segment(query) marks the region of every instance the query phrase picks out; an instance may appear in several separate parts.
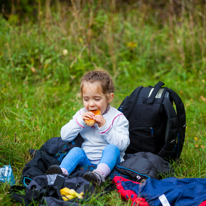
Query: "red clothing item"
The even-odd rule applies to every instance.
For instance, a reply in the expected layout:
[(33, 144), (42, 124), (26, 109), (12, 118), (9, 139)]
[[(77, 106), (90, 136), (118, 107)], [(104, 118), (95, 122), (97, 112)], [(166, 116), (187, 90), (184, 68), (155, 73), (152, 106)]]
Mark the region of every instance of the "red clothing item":
[(206, 200), (199, 205), (200, 206), (206, 206)]
[(113, 179), (113, 183), (115, 183), (119, 194), (120, 194), (122, 199), (124, 200), (128, 200), (131, 199), (132, 201), (132, 206), (138, 205), (139, 206), (149, 206), (149, 205), (144, 198), (138, 197), (136, 193), (131, 190), (125, 190), (122, 186), (121, 182), (124, 181), (130, 181), (136, 184), (140, 184), (140, 183), (133, 181), (127, 179), (119, 176), (115, 176)]
[(133, 205), (142, 206), (149, 206), (149, 205), (144, 198), (142, 198), (138, 197), (138, 199), (137, 197), (133, 203), (132, 201), (132, 205), (135, 206)]

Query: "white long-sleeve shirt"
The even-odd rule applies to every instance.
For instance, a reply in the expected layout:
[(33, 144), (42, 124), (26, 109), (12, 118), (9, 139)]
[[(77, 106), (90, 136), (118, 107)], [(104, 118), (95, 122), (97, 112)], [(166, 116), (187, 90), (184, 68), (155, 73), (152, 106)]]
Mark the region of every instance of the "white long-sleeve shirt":
[(124, 161), (123, 156), (125, 155), (125, 151), (128, 146), (130, 142), (129, 137), (129, 123), (125, 116), (119, 111), (113, 107), (111, 107), (106, 114), (103, 114), (104, 119), (105, 117), (106, 123), (102, 127), (98, 127), (97, 123), (91, 127), (86, 125), (83, 120), (81, 116), (87, 110), (84, 108), (80, 109), (67, 124), (62, 127), (61, 132), (61, 136), (62, 140), (70, 142), (75, 139), (78, 133), (80, 133), (84, 140), (82, 147), (86, 154), (92, 164), (98, 164), (102, 156), (102, 152), (107, 145), (110, 144), (116, 145), (119, 148), (120, 152), (121, 161)]

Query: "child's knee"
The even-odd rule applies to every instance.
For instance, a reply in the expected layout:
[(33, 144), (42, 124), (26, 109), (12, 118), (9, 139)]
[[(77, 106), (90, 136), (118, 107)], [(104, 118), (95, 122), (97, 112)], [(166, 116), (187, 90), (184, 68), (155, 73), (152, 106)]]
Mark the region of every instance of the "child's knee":
[(118, 154), (120, 154), (119, 148), (115, 145), (111, 144), (110, 144), (106, 146), (104, 150), (108, 150), (113, 151)]
[(71, 149), (70, 152), (71, 153), (77, 154), (80, 155), (85, 153), (83, 149), (79, 147), (75, 147)]

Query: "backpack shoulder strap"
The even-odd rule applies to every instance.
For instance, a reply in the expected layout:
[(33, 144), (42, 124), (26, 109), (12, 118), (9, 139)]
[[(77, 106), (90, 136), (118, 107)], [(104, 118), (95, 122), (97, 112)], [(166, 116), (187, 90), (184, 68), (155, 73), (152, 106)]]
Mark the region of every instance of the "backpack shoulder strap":
[(186, 124), (186, 115), (184, 105), (181, 99), (178, 94), (171, 89), (168, 89), (168, 90), (170, 94), (171, 100), (174, 101), (174, 102), (176, 106), (177, 113), (178, 123), (178, 129), (185, 128)]
[(183, 146), (185, 137), (186, 121), (186, 114), (184, 105), (181, 99), (178, 94), (171, 89), (168, 89), (168, 90), (170, 94), (171, 100), (175, 102), (177, 114), (177, 119), (178, 125), (177, 123), (178, 129), (178, 136), (177, 153), (177, 159), (178, 159), (181, 153)]
[[(168, 118), (168, 122), (166, 135), (165, 140), (165, 144), (162, 149), (158, 154), (159, 156), (166, 157), (171, 157), (172, 159), (176, 159), (178, 160), (180, 155), (182, 151), (183, 146), (185, 137), (186, 117), (184, 105), (180, 97), (171, 89), (167, 89), (169, 93), (170, 99), (170, 101), (168, 98), (164, 98), (163, 105), (166, 112)], [(173, 101), (176, 107), (176, 112), (172, 104)]]
[(177, 130), (178, 126), (177, 115), (174, 109), (172, 104), (168, 98), (164, 98), (163, 102), (162, 103), (166, 113), (168, 120), (166, 132), (165, 137), (165, 143), (163, 147), (157, 155), (165, 158), (166, 159), (171, 158), (169, 157), (174, 158), (174, 154), (173, 154), (176, 143), (177, 134), (178, 128)]

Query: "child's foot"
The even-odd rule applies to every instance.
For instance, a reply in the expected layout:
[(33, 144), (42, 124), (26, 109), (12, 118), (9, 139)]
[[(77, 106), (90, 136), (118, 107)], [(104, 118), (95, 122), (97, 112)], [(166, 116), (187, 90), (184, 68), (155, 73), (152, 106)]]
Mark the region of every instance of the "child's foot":
[(97, 185), (100, 186), (101, 182), (105, 182), (105, 179), (103, 175), (97, 171), (93, 170), (95, 171), (90, 172), (92, 171), (90, 171), (83, 175), (83, 178), (90, 182), (95, 186)]
[(58, 165), (53, 165), (49, 167), (45, 174), (45, 175), (58, 174), (63, 174), (62, 170), (61, 169)]

